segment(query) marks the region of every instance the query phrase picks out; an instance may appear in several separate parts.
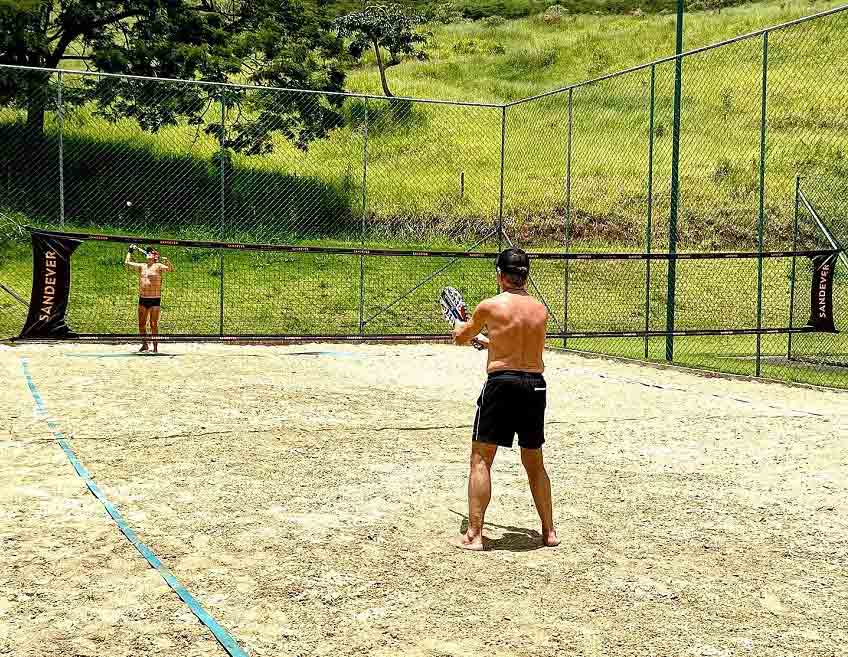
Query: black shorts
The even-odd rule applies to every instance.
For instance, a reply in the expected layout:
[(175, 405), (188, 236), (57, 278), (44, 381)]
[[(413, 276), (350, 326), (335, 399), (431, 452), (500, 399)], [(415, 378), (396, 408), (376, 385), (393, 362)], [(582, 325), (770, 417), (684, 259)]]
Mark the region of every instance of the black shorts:
[(139, 305), (149, 309), (160, 306), (160, 297), (139, 297)]
[(477, 401), (478, 408), (474, 423), (473, 440), (494, 444), (505, 447), (512, 447), (514, 436), (518, 433), (518, 443), (521, 448), (536, 449), (541, 448), (544, 442), (544, 420), (546, 404), (546, 382), (541, 374), (513, 371), (503, 371), (490, 374)]

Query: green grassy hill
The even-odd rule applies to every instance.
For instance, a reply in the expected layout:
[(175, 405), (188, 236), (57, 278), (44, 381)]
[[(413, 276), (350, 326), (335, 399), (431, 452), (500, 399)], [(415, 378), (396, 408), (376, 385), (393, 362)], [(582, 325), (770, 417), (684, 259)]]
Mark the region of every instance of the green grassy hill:
[[(343, 107), (348, 124), (303, 152), (279, 137), (272, 155), (235, 156), (225, 190), (227, 234), (245, 239), (296, 239), (349, 236), (357, 232), (364, 201), (369, 237), (376, 239), (464, 239), (492, 225), (499, 213), (501, 109), (422, 104), (352, 99)], [(669, 54), (673, 42), (674, 18), (669, 15), (619, 16), (573, 15), (551, 24), (536, 16), (510, 21), (485, 20), (434, 26), (429, 62), (411, 61), (390, 69), (390, 81), (397, 95), (494, 102), (511, 101)], [(217, 143), (196, 126), (177, 126), (150, 135), (128, 120), (109, 124), (86, 107), (66, 114), (64, 125), (66, 217), (71, 224), (213, 236), (220, 228), (220, 183), (213, 159)], [(681, 235), (687, 248), (753, 247), (757, 215), (762, 42), (759, 38), (685, 59), (681, 176)], [(770, 45), (767, 192), (768, 247), (786, 246), (792, 214), (791, 196), (795, 175), (845, 181), (846, 145), (841, 52), (848, 30), (848, 12), (774, 34)], [(571, 237), (587, 242), (645, 247), (650, 71), (646, 70), (578, 90), (574, 95), (571, 207)], [(504, 207), (510, 230), (527, 243), (561, 243), (564, 238), (568, 97), (561, 95), (508, 109), (506, 120)], [(22, 113), (0, 108), (0, 205), (40, 222), (55, 220), (57, 204), (55, 160), (59, 149), (56, 115), (48, 119), (48, 142), (38, 155), (44, 163), (36, 185), (17, 164), (29, 145), (19, 140)], [(833, 7), (831, 2), (766, 2), (713, 12), (692, 12), (686, 18), (686, 47), (691, 48)], [(654, 144), (653, 233), (660, 240), (667, 228), (673, 66), (666, 64), (656, 69)], [(367, 61), (347, 78), (350, 91), (378, 93), (377, 71)], [(368, 176), (363, 175), (366, 110), (368, 145)]]
[[(428, 62), (409, 61), (390, 69), (389, 78), (394, 94), (414, 97), (493, 102), (507, 102), (674, 54), (675, 15), (670, 14), (637, 16), (574, 14), (556, 23), (546, 23), (540, 13), (520, 19), (500, 22), (485, 19), (446, 25), (429, 25), (433, 34)], [(759, 2), (717, 11), (690, 11), (685, 18), (685, 50), (700, 47), (838, 6), (841, 2)], [(348, 86), (351, 91), (380, 94), (379, 78), (372, 61), (348, 77)]]

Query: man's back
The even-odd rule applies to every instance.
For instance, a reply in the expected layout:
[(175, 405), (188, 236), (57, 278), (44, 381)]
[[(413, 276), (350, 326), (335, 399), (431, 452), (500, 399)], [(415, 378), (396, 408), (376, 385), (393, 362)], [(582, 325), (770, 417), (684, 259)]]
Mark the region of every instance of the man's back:
[(502, 293), (485, 301), (485, 323), (488, 330), (489, 345), (487, 370), (489, 373), (507, 370), (540, 373), (544, 371), (543, 355), (548, 314), (546, 307), (523, 290), (516, 290)]

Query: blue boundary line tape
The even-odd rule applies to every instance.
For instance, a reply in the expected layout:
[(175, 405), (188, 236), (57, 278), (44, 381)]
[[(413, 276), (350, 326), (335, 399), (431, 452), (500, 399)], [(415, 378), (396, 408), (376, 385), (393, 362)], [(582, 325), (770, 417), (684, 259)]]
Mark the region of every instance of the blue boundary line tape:
[(248, 657), (247, 653), (241, 649), (233, 637), (210, 616), (197, 601), (139, 538), (116, 508), (105, 496), (91, 477), (88, 471), (78, 459), (68, 443), (57, 422), (50, 417), (29, 371), (27, 358), (21, 357), (21, 368), (39, 413), (43, 415), (54, 437), (63, 450), (77, 473), (83, 480), (90, 491), (103, 505), (120, 530), (152, 567), (156, 569), (170, 587), (179, 596), (192, 612), (212, 633), (225, 650), (233, 657)]

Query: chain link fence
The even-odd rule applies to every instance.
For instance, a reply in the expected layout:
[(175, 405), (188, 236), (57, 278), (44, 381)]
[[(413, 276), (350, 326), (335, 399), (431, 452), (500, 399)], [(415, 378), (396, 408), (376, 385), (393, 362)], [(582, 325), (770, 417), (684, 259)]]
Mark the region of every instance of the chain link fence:
[[(0, 109), (0, 332), (15, 335), (25, 318), (32, 273), (24, 225), (62, 230), (198, 240), (461, 250), (471, 246), (494, 251), (509, 244), (544, 252), (660, 254), (713, 251), (762, 252), (832, 248), (796, 190), (799, 175), (804, 196), (842, 244), (848, 237), (848, 100), (840, 62), (821, 46), (848, 38), (848, 12), (839, 9), (682, 55), (681, 114), (674, 114), (675, 57), (508, 104), (456, 103), (137, 78), (71, 71), (42, 71), (0, 67), (0, 77), (25, 79), (36, 93)], [(695, 261), (668, 258), (631, 260), (553, 260), (539, 263), (530, 286), (551, 308), (551, 330), (567, 348), (824, 385), (848, 386), (844, 345), (839, 334), (674, 335), (677, 330), (800, 328), (805, 320), (807, 259), (801, 257)], [(396, 258), (388, 269), (358, 257), (326, 256), (316, 279), (287, 276), (295, 293), (304, 285), (351, 286), (367, 290), (343, 325), (352, 332), (404, 332), (427, 323), (417, 313), (429, 313), (440, 260)], [(249, 308), (248, 298), (277, 289), (267, 270), (241, 266), (228, 294), (245, 296), (243, 317), (226, 332), (238, 333), (242, 326), (280, 325)], [(839, 263), (833, 284), (837, 328), (845, 315), (846, 265)], [(591, 325), (596, 332), (642, 332), (636, 337), (568, 337)], [(102, 256), (91, 261), (106, 276), (115, 263)], [(486, 280), (473, 295), (496, 291), (493, 275)], [(302, 331), (325, 332), (322, 321)]]

